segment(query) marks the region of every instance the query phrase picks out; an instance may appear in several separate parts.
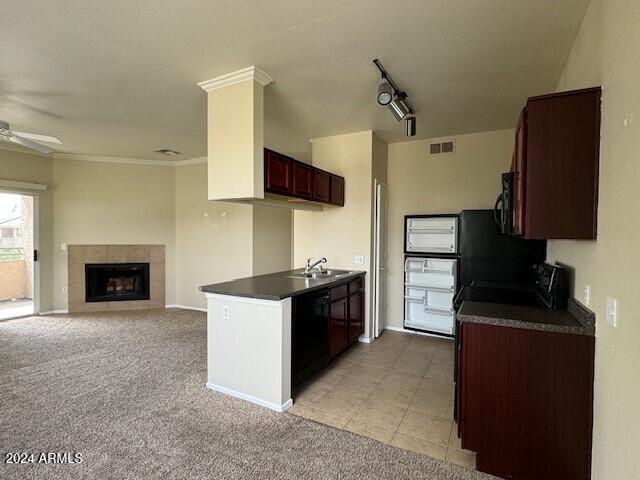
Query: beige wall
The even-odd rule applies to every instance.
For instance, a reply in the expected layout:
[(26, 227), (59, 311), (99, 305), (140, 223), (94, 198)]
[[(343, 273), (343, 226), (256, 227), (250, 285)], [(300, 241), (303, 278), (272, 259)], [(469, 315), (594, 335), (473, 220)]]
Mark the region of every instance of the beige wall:
[(257, 275), (291, 269), (292, 257), (292, 211), (286, 208), (253, 206), (253, 275)]
[(264, 194), (263, 189), (263, 148), (264, 144), (263, 123), (263, 86), (257, 82), (250, 80), (208, 92), (208, 183), (208, 198), (213, 200), (228, 199), (262, 198)]
[(54, 209), (53, 240), (54, 275), (53, 282), (54, 309), (67, 309), (67, 294), (61, 290), (67, 283), (67, 253), (61, 249), (61, 244), (162, 244), (166, 246), (166, 302), (171, 304), (175, 302), (174, 282), (175, 276), (175, 224), (174, 197), (174, 168), (170, 167), (72, 160), (56, 158), (53, 162), (53, 185), (52, 189)]
[[(329, 266), (337, 268), (367, 270), (366, 298), (368, 303), (369, 293), (371, 242), (372, 168), (373, 131), (366, 131), (357, 133), (312, 139), (312, 161), (313, 165), (345, 177), (345, 207), (327, 207), (324, 211), (316, 212), (294, 211), (294, 264), (297, 268), (304, 266), (304, 260), (309, 257), (326, 256)], [(357, 255), (364, 255), (365, 265), (356, 265), (353, 258)], [(366, 319), (369, 319), (369, 308), (366, 308)], [(368, 320), (365, 335), (368, 335)]]
[(289, 269), (291, 264), (291, 211), (283, 208), (273, 208), (207, 200), (207, 165), (203, 164), (180, 166), (175, 169), (176, 247), (178, 254), (176, 265), (176, 304), (205, 309), (206, 303), (204, 295), (198, 290), (198, 286), (264, 273)]
[[(640, 441), (640, 362), (640, 297), (637, 292), (638, 268), (640, 264), (640, 169), (640, 92), (637, 85), (640, 76), (640, 4), (637, 0), (592, 0), (579, 34), (557, 87), (558, 91), (599, 85), (603, 86), (598, 221), (598, 241), (548, 241), (548, 259), (565, 263), (575, 268), (575, 296), (582, 300), (584, 286), (591, 286), (590, 306), (596, 313), (595, 401), (593, 443), (593, 479), (624, 479), (637, 478), (640, 464), (636, 451)], [(618, 299), (618, 327), (614, 328), (605, 321), (605, 308), (607, 296)]]
[(464, 209), (484, 209), (493, 208), (495, 200), (500, 190), (500, 174), (509, 169), (514, 142), (513, 129), (455, 136), (455, 154), (429, 155), (429, 144), (440, 139), (421, 140), (389, 144), (388, 177), (389, 191), (388, 198), (389, 225), (388, 236), (388, 285), (387, 326), (402, 328), (403, 324), (404, 214), (457, 213)]
[(175, 168), (176, 180), (176, 249), (180, 253), (176, 266), (176, 304), (206, 308), (205, 296), (198, 290), (198, 286), (251, 275), (252, 269), (252, 238), (251, 234), (252, 220), (252, 206), (226, 202), (207, 201), (207, 165), (203, 164), (189, 165)]
[(54, 263), (52, 258), (53, 246), (53, 217), (54, 219), (52, 196), (52, 159), (48, 157), (23, 153), (0, 149), (0, 179), (45, 184), (49, 186), (48, 191), (37, 191), (38, 200), (38, 223), (40, 260), (39, 264), (40, 282), (40, 302), (41, 310), (45, 311), (50, 309), (53, 302), (53, 288), (52, 284)]

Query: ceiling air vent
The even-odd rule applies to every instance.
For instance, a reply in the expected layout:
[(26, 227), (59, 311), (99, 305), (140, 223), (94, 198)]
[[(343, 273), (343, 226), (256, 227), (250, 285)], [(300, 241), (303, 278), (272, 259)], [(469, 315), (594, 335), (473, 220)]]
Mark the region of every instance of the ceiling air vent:
[(153, 151), (156, 153), (157, 153), (170, 156), (176, 156), (181, 154), (181, 153), (167, 148), (163, 148), (161, 149), (157, 149)]
[(440, 143), (430, 143), (430, 154), (452, 153), (454, 152), (454, 141), (448, 141)]

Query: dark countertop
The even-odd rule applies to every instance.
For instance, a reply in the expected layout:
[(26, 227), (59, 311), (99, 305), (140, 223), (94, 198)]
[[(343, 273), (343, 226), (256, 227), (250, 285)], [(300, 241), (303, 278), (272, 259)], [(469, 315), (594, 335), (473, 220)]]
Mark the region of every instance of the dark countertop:
[(467, 301), (463, 302), (457, 314), (457, 319), (462, 322), (476, 323), (561, 333), (567, 333), (591, 336), (595, 336), (595, 315), (573, 299), (569, 299), (567, 309), (551, 310), (534, 306), (513, 305), (498, 303)]
[(200, 291), (207, 293), (253, 298), (268, 300), (280, 300), (316, 290), (333, 286), (340, 284), (364, 274), (364, 271), (351, 270), (349, 274), (337, 278), (325, 279), (312, 279), (288, 278), (289, 275), (302, 272), (302, 269), (299, 269), (243, 278), (227, 282), (201, 286)]

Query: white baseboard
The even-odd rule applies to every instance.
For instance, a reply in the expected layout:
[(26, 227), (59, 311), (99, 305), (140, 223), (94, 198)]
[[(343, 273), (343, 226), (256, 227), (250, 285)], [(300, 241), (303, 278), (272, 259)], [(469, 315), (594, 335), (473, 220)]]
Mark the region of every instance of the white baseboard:
[(175, 304), (171, 305), (165, 305), (165, 308), (173, 308), (189, 310), (197, 311), (202, 312), (207, 312), (207, 309), (205, 308), (196, 307), (183, 305)]
[(41, 312), (38, 313), (38, 315), (42, 316), (58, 314), (68, 314), (68, 310), (66, 309), (62, 310), (53, 310)]
[(422, 332), (414, 330), (407, 329), (400, 327), (393, 327), (387, 326), (383, 329), (393, 331), (400, 332), (417, 335), (433, 337), (444, 339), (448, 339), (453, 340), (453, 338), (439, 335), (426, 332)]
[(208, 382), (206, 385), (209, 389), (240, 399), (265, 407), (278, 412), (283, 412), (290, 408), (293, 403), (292, 399), (287, 400), (284, 404), (281, 405), (271, 402), (249, 395), (239, 392), (217, 385)]
[(374, 341), (374, 337), (372, 337), (360, 336), (358, 339), (359, 342), (366, 343), (371, 343)]

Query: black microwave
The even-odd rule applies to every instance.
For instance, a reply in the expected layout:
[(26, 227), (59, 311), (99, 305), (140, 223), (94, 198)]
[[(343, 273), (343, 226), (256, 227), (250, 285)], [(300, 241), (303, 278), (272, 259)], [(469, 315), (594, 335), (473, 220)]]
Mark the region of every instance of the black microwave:
[(494, 218), (499, 230), (503, 233), (508, 234), (513, 234), (513, 180), (514, 176), (512, 172), (502, 173), (501, 182), (502, 192), (499, 194), (494, 207)]

